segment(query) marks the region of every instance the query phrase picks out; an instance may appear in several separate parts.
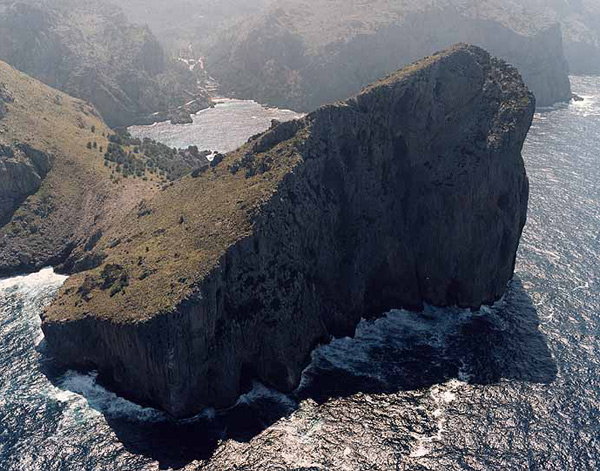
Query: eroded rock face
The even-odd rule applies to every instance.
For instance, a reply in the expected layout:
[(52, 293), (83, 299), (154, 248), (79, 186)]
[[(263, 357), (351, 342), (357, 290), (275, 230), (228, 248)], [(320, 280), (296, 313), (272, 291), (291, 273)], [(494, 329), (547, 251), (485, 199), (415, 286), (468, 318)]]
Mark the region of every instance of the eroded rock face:
[(51, 157), (26, 145), (19, 145), (14, 148), (0, 144), (0, 222), (5, 222), (6, 218), (10, 215), (25, 198), (38, 190), (43, 179), (51, 168)]
[[(116, 390), (143, 403), (153, 404), (176, 416), (189, 416), (204, 406), (228, 406), (237, 399), (245, 378), (255, 378), (286, 392), (296, 387), (314, 346), (332, 336), (351, 335), (362, 316), (379, 316), (393, 307), (421, 308), (424, 303), (477, 307), (501, 298), (513, 273), (516, 253), (527, 212), (528, 182), (520, 151), (533, 117), (535, 101), (516, 70), (476, 47), (458, 46), (409, 67), (368, 88), (355, 98), (321, 108), (300, 121), (277, 125), (222, 162), (218, 168), (195, 179), (186, 179), (163, 197), (177, 205), (176, 194), (187, 195), (197, 184), (217, 205), (218, 186), (235, 182), (238, 193), (222, 196), (224, 202), (238, 198), (239, 212), (245, 211), (243, 197), (259, 185), (275, 182), (265, 201), (250, 211), (251, 231), (240, 233), (236, 243), (225, 243), (217, 250), (209, 241), (217, 241), (235, 226), (219, 222), (206, 239), (192, 241), (189, 249), (214, 253), (214, 267), (200, 277), (174, 310), (143, 316), (128, 311), (152, 282), (133, 275), (137, 267), (109, 252), (104, 271), (118, 262), (120, 271), (128, 274), (125, 294), (111, 294), (112, 287), (103, 288), (101, 274), (69, 283), (44, 317), (43, 330), (56, 358), (69, 366), (98, 368), (102, 378)], [(128, 289), (138, 294), (112, 311), (93, 313), (114, 300), (127, 299)], [(188, 220), (190, 233), (205, 231), (215, 221), (198, 221), (196, 228)], [(155, 202), (147, 224), (161, 220), (161, 204)], [(135, 253), (135, 240), (119, 246), (120, 253)]]

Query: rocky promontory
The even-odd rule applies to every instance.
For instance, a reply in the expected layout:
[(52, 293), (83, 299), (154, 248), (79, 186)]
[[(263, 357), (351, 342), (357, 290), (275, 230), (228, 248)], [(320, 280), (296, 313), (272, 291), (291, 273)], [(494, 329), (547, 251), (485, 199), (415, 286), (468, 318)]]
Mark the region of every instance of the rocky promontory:
[(55, 359), (71, 367), (99, 369), (100, 378), (115, 390), (142, 403), (158, 406), (176, 417), (189, 416), (205, 406), (228, 406), (234, 402), (249, 379), (257, 379), (285, 392), (296, 388), (313, 347), (333, 336), (351, 335), (362, 317), (379, 315), (394, 307), (420, 308), (426, 303), (476, 308), (501, 298), (513, 273), (516, 254), (527, 211), (529, 185), (520, 151), (533, 117), (535, 101), (516, 69), (476, 47), (460, 45), (417, 62), (364, 89), (357, 97), (318, 109), (301, 120), (280, 124), (202, 170), (173, 183), (113, 224), (110, 233), (99, 234), (90, 250), (105, 257), (99, 267), (71, 276), (43, 317), (43, 330)]

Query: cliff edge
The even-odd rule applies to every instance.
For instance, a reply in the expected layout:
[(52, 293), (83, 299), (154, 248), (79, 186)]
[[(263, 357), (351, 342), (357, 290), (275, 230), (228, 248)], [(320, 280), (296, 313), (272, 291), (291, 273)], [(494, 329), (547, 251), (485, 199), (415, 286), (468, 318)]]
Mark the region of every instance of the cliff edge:
[(157, 406), (178, 417), (191, 415), (204, 406), (228, 406), (236, 400), (245, 381), (254, 378), (284, 391), (295, 389), (314, 346), (335, 336), (352, 334), (361, 317), (379, 315), (394, 307), (420, 308), (425, 303), (477, 307), (501, 298), (513, 273), (516, 253), (527, 212), (528, 182), (520, 151), (533, 117), (535, 101), (516, 70), (475, 46), (459, 45), (415, 63), (364, 90), (354, 98), (320, 108), (301, 120), (277, 125), (201, 173), (183, 178), (136, 208), (107, 236), (100, 237), (94, 248), (106, 256), (99, 267), (71, 277), (43, 316), (43, 333), (57, 360), (74, 368), (98, 368), (101, 378), (117, 391), (140, 402)]

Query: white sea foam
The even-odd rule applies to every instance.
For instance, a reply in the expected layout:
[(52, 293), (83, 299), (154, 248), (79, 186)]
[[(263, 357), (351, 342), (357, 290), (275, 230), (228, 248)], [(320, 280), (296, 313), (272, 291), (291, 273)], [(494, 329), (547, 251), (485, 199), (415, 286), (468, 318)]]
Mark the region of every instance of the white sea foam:
[(414, 434), (416, 441), (410, 456), (414, 458), (421, 458), (429, 455), (432, 451), (434, 444), (442, 441), (443, 436), (446, 426), (449, 405), (457, 399), (460, 389), (467, 385), (466, 383), (458, 379), (453, 379), (444, 384), (431, 387), (429, 393), (435, 407), (431, 415), (436, 419), (436, 426), (437, 430), (434, 435), (426, 435)]
[(38, 313), (46, 304), (50, 302), (53, 296), (69, 277), (56, 274), (52, 268), (45, 268), (38, 272), (22, 276), (0, 279), (0, 309), (6, 302), (9, 309), (6, 314), (11, 315), (10, 305), (14, 303), (22, 304), (23, 308), (19, 317), (14, 318), (3, 326), (2, 332), (4, 336), (24, 323), (30, 325), (33, 336), (32, 342), (36, 347), (40, 345), (44, 337), (40, 327), (42, 323)]
[(53, 397), (58, 401), (68, 403), (71, 410), (81, 411), (83, 409), (91, 415), (103, 415), (115, 418), (124, 418), (139, 421), (156, 421), (165, 419), (164, 414), (155, 409), (143, 407), (116, 395), (115, 393), (109, 391), (97, 383), (97, 373), (82, 374), (74, 371), (67, 371), (59, 381), (58, 387), (53, 389)]
[(0, 291), (3, 292), (19, 290), (24, 296), (33, 297), (48, 288), (59, 288), (65, 282), (68, 277), (63, 275), (56, 274), (52, 268), (44, 268), (41, 271), (27, 275), (8, 278), (0, 279)]

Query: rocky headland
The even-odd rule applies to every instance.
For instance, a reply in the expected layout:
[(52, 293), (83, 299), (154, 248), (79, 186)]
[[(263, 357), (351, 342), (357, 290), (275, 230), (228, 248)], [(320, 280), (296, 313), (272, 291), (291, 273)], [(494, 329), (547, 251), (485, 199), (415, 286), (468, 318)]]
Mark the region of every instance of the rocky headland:
[(352, 99), (322, 107), (301, 120), (277, 124), (239, 149), (150, 195), (92, 239), (86, 249), (89, 257), (102, 256), (96, 267), (72, 276), (43, 316), (43, 331), (56, 359), (70, 367), (98, 369), (102, 380), (119, 392), (142, 403), (154, 405), (178, 417), (189, 416), (205, 406), (223, 407), (233, 403), (249, 380), (257, 379), (285, 392), (296, 388), (314, 346), (334, 336), (351, 335), (362, 317), (377, 316), (394, 307), (420, 308), (426, 303), (476, 308), (501, 298), (513, 273), (516, 253), (527, 212), (528, 182), (520, 152), (534, 113), (535, 100), (517, 70), (476, 47), (460, 45), (417, 62), (368, 87)]

